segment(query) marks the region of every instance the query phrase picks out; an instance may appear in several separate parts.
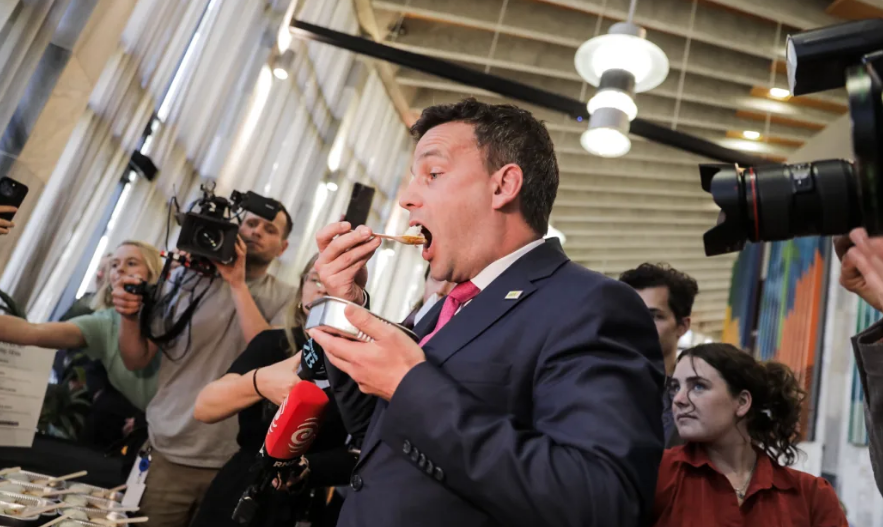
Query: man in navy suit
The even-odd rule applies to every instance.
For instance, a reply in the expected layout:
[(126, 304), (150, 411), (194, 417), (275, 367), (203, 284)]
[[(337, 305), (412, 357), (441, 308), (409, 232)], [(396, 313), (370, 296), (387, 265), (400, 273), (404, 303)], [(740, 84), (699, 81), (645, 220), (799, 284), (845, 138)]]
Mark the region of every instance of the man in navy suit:
[[(543, 241), (558, 184), (558, 169), (552, 142), (544, 126), (527, 112), (511, 106), (489, 105), (468, 99), (457, 104), (427, 108), (412, 129), (417, 144), (412, 167), (413, 179), (399, 201), (428, 239), (423, 251), (433, 278), (458, 284), (415, 328), (420, 344), (354, 305), (346, 313), (352, 323), (376, 340), (370, 343), (352, 342), (314, 329), (310, 335), (325, 349), (330, 377), (346, 423), (354, 435), (365, 437), (338, 526), (541, 527), (643, 526), (652, 503), (663, 444), (660, 401), (664, 375), (662, 356), (654, 324), (643, 302), (630, 287), (571, 263), (556, 240)], [(339, 223), (324, 228), (317, 236), (321, 253), (316, 267), (329, 294), (365, 305), (366, 263), (380, 243), (368, 228)]]

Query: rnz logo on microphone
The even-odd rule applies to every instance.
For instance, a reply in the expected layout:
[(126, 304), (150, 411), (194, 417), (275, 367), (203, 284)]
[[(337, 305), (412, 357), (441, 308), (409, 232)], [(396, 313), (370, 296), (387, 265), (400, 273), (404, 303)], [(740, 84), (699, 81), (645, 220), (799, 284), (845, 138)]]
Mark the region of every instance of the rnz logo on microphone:
[(315, 417), (307, 418), (302, 424), (301, 423), (291, 436), (288, 446), (289, 450), (292, 455), (302, 455), (310, 446), (317, 432), (319, 424), (319, 419)]

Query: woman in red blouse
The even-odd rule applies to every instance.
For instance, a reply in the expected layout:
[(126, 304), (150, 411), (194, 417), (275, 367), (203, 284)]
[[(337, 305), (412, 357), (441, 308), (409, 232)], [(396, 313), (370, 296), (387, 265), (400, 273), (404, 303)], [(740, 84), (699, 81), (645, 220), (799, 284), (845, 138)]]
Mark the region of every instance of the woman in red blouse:
[(762, 363), (731, 345), (714, 343), (688, 349), (681, 354), (669, 386), (673, 396), (673, 411), (678, 431), (685, 445), (665, 451), (660, 468), (654, 508), (654, 526), (691, 527), (769, 526), (782, 527), (848, 527), (847, 521), (833, 488), (823, 479), (786, 467), (796, 461), (800, 407), (804, 394), (788, 366), (773, 362)]

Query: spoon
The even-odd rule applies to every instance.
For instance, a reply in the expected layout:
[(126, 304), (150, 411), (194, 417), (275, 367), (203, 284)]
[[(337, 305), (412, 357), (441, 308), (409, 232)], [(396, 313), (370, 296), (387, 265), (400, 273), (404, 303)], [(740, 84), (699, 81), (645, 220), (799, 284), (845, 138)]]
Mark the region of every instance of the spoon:
[(400, 235), (396, 236), (392, 235), (378, 234), (375, 233), (374, 236), (382, 239), (386, 239), (398, 242), (407, 245), (425, 245), (426, 241), (427, 241), (425, 237), (421, 235)]

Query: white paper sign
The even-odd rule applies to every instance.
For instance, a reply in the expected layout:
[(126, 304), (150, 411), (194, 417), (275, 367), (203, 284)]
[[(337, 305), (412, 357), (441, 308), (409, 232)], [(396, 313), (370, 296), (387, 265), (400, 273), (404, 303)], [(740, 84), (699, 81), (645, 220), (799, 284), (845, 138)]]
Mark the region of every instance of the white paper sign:
[(26, 347), (8, 343), (0, 342), (0, 446), (31, 447), (41, 411), (56, 351), (30, 346)]

